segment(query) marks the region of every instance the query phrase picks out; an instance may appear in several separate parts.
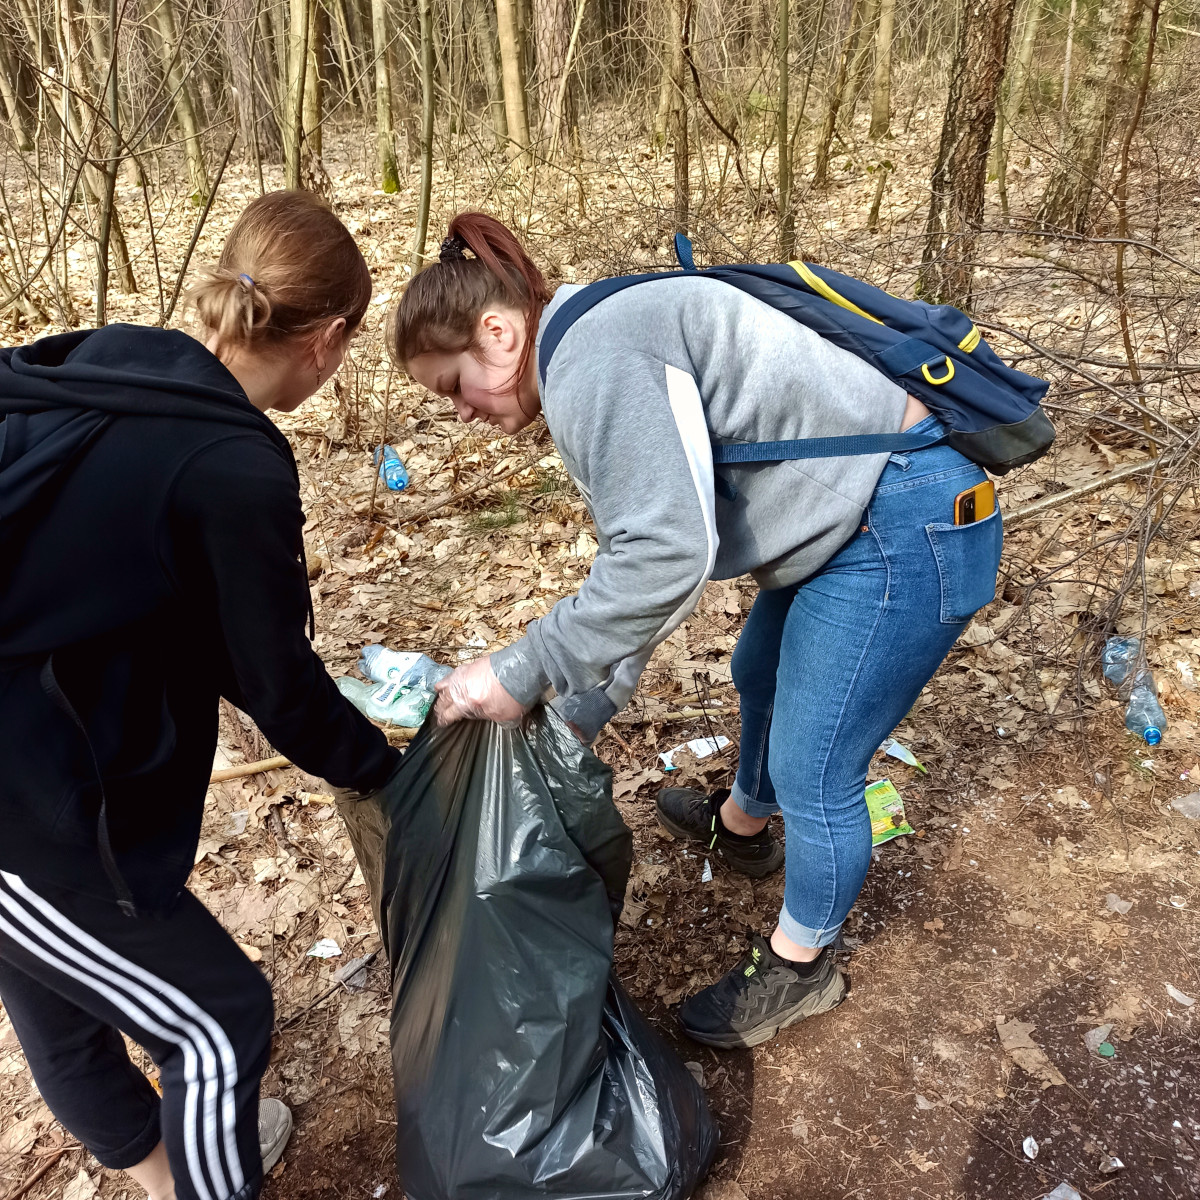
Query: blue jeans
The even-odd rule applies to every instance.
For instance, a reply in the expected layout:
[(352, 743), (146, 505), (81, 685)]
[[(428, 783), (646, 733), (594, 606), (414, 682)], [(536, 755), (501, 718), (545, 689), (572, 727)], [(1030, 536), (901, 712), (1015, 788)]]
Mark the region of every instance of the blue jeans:
[[(944, 445), (889, 458), (858, 531), (818, 573), (791, 587), (759, 592), (733, 656), (732, 674), (740, 696), (742, 727), (739, 768), (731, 797), (752, 818), (782, 811), (786, 836), (786, 883), (780, 923), (783, 933), (801, 945), (818, 948), (834, 941), (861, 888), (871, 857), (871, 828), (863, 794), (870, 757), (909, 710), (974, 612), (993, 599), (1002, 543), (1000, 512), (973, 524), (954, 526), (954, 499), (961, 492), (987, 479), (983, 471), (956, 451)], [(939, 427), (932, 416), (918, 426), (923, 433)]]

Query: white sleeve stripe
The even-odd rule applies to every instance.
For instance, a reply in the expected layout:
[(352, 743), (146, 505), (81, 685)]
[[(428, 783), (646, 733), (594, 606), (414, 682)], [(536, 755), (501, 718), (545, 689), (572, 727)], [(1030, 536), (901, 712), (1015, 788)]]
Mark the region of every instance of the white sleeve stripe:
[(711, 575), (715, 562), (718, 544), (715, 512), (714, 479), (710, 439), (701, 399), (695, 379), (685, 371), (668, 364), (665, 369), (668, 400), (686, 457), (705, 525), (707, 552), (703, 574), (693, 589), (647, 644), (642, 651), (618, 664), (605, 691), (617, 708), (623, 708), (630, 698), (654, 648), (672, 633), (694, 610)]

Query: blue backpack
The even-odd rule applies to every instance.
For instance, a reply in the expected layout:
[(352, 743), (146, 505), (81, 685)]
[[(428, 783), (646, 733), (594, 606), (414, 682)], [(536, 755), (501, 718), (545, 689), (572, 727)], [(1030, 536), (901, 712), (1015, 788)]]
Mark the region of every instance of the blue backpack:
[(911, 451), (944, 442), (997, 476), (1045, 455), (1056, 434), (1040, 403), (1050, 384), (1006, 365), (987, 344), (970, 318), (956, 308), (900, 299), (881, 289), (826, 268), (798, 261), (789, 264), (716, 266), (696, 271), (689, 239), (677, 233), (674, 244), (682, 270), (596, 280), (563, 303), (547, 324), (539, 348), (538, 370), (543, 387), (553, 351), (574, 322), (601, 301), (624, 288), (656, 280), (697, 274), (736, 286), (865, 361), (924, 402), (946, 427), (945, 435), (879, 434), (713, 445), (713, 464), (749, 463)]

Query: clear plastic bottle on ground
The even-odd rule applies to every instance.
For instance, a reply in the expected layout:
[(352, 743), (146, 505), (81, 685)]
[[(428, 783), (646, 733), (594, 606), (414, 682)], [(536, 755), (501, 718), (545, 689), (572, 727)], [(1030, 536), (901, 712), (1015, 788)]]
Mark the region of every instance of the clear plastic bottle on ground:
[(380, 473), (380, 477), (390, 491), (401, 491), (409, 484), (409, 477), (406, 469), (392, 445), (384, 445), (377, 448), (374, 455), (374, 462)]
[(1112, 637), (1106, 641), (1101, 658), (1104, 677), (1122, 692), (1132, 675), (1133, 681), (1129, 688), (1125, 716), (1126, 728), (1140, 736), (1151, 746), (1158, 745), (1167, 726), (1166, 719), (1157, 697), (1157, 689), (1152, 673), (1146, 668), (1136, 670), (1141, 647), (1139, 638)]
[(1155, 746), (1161, 741), (1163, 732), (1166, 728), (1166, 719), (1158, 700), (1155, 682), (1149, 670), (1143, 669), (1137, 675), (1129, 696), (1125, 714), (1126, 728), (1142, 737), (1148, 745)]

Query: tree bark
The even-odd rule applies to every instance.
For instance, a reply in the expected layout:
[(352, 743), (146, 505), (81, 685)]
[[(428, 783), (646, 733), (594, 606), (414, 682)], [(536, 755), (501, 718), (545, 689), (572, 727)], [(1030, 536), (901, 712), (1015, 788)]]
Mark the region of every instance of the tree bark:
[[(86, 70), (79, 39), (78, 16), (73, 0), (61, 0), (59, 15), (61, 46), (62, 70), (78, 97), (87, 100), (89, 108), (94, 111), (97, 105)], [(107, 186), (105, 174), (92, 162), (87, 137), (79, 113), (78, 102), (72, 97), (68, 88), (64, 87), (62, 121), (64, 153), (68, 142), (68, 130), (82, 152), (88, 153), (89, 158), (82, 173), (82, 180), (86, 193), (96, 205), (103, 207)], [(136, 293), (138, 289), (119, 214), (114, 202), (109, 209), (109, 243), (114, 254), (121, 290), (127, 293)]]
[(567, 51), (574, 22), (576, 0), (535, 0), (533, 8), (533, 27), (537, 69), (536, 73), (537, 137), (544, 142), (549, 141), (557, 121), (556, 105), (561, 82), (565, 75)]
[(264, 81), (269, 77), (269, 41), (265, 48), (260, 34), (254, 0), (230, 0), (221, 17), (221, 35), (231, 81), (236, 91), (235, 102), (244, 149), (248, 150), (258, 159), (279, 160), (282, 152), (278, 126), (264, 99)]
[(290, 0), (287, 52), (286, 126), (284, 140), (285, 186), (294, 189), (301, 186), (304, 127), (304, 107), (311, 27), (312, 0)]
[(320, 70), (324, 62), (328, 31), (328, 15), (324, 6), (319, 0), (312, 0), (310, 16), (310, 30), (307, 67), (305, 73), (304, 96), (304, 116), (302, 160), (311, 166), (314, 172), (320, 176), (323, 147), (323, 120), (325, 83)]
[(197, 113), (198, 109), (190, 72), (184, 65), (184, 48), (181, 41), (172, 0), (151, 0), (151, 11), (158, 38), (164, 73), (173, 98), (176, 118), (183, 138), (193, 202), (199, 206), (204, 204), (208, 196), (209, 186)]
[(677, 49), (672, 49), (672, 90), (677, 100), (671, 111), (669, 125), (671, 136), (674, 173), (674, 216), (676, 232), (687, 234), (690, 208), (690, 168), (688, 131), (689, 117), (684, 88), (684, 65), (691, 13), (691, 0), (671, 0), (672, 21)]
[(388, 194), (395, 194), (399, 189), (398, 167), (396, 159), (392, 110), (392, 87), (388, 54), (387, 17), (386, 0), (371, 0), (371, 26), (375, 89), (376, 157), (381, 189)]
[(963, 0), (949, 93), (933, 177), (924, 251), (919, 277), (919, 292), (928, 301), (966, 306), (971, 302), (976, 236), (982, 220), (988, 156), (998, 96), (1006, 64), (1015, 0)]
[(1100, 19), (1112, 22), (1105, 53), (1096, 57), (1077, 91), (1080, 95), (1060, 138), (1056, 161), (1046, 185), (1035, 219), (1046, 228), (1067, 230), (1081, 234), (1085, 232), (1092, 193), (1096, 184), (1104, 148), (1108, 140), (1119, 101), (1128, 76), (1134, 43), (1145, 6), (1145, 0), (1122, 0), (1117, 10), (1104, 7)]
[(896, 0), (880, 0), (879, 20), (876, 33), (875, 68), (873, 86), (869, 135), (873, 139), (878, 139), (888, 135), (890, 124), (891, 79), (891, 64)]
[(20, 83), (17, 67), (17, 60), (10, 50), (7, 32), (0, 32), (0, 97), (17, 147), (22, 151), (30, 151), (33, 147), (33, 141), (25, 117), (24, 109), (20, 95)]
[(1009, 130), (1013, 120), (1020, 112), (1025, 97), (1043, 0), (1027, 0), (1021, 39), (1015, 64), (1009, 71), (1002, 90), (1002, 101), (998, 104), (992, 149), (991, 174), (996, 178), (1001, 211), (1007, 221), (1009, 214), (1009, 204), (1007, 188), (1007, 145)]
[(1061, 103), (1061, 110), (1064, 116), (1068, 114), (1071, 88), (1073, 59), (1074, 39), (1076, 24), (1077, 0), (1071, 0), (1069, 11), (1063, 65), (1063, 81)]
[(476, 51), (482, 66), (494, 139), (497, 147), (505, 145), (508, 138), (507, 121), (505, 112), (503, 87), (497, 53), (497, 36), (495, 11), (489, 0), (475, 0), (473, 23)]
[(509, 154), (516, 165), (523, 167), (530, 163), (530, 139), (522, 63), (523, 47), (520, 32), (520, 23), (517, 0), (496, 0), (498, 41), (501, 61), (504, 99), (509, 142)]
[(792, 208), (792, 193), (793, 173), (790, 150), (789, 73), (790, 42), (789, 13), (789, 0), (778, 0), (777, 34), (778, 86), (777, 124), (780, 228), (779, 239), (779, 250), (781, 261), (789, 262), (795, 257), (795, 217)]
[(833, 139), (836, 132), (839, 112), (850, 72), (850, 68), (861, 33), (865, 13), (872, 0), (853, 0), (850, 17), (850, 22), (843, 45), (836, 76), (828, 95), (825, 116), (815, 158), (813, 182), (814, 189), (827, 186), (829, 161)]
[(417, 0), (420, 29), (422, 112), (421, 142), (422, 170), (415, 232), (411, 260), (411, 272), (414, 276), (423, 265), (431, 198), (434, 124), (434, 77), (435, 69), (433, 35), (433, 18), (431, 0)]

